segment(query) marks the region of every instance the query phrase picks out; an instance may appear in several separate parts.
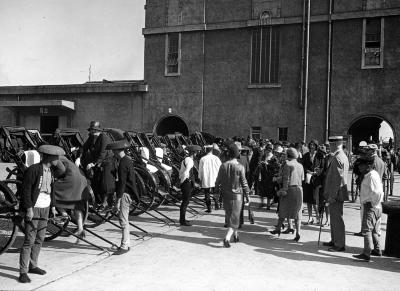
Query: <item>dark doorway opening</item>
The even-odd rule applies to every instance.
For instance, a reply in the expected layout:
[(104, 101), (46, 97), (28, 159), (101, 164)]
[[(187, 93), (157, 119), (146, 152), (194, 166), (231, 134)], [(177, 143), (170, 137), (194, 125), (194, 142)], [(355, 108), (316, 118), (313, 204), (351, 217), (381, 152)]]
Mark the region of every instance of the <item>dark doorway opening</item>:
[(178, 116), (168, 116), (161, 118), (156, 125), (154, 131), (158, 136), (163, 136), (167, 134), (181, 133), (182, 134), (186, 136), (189, 136), (189, 131), (188, 127), (186, 123), (183, 119)]
[(356, 146), (362, 141), (366, 141), (367, 143), (374, 142), (382, 142), (388, 145), (394, 145), (394, 132), (390, 124), (382, 118), (375, 116), (367, 116), (358, 119), (354, 122), (353, 122), (348, 131), (352, 138), (353, 145)]
[(49, 134), (53, 134), (55, 131), (59, 126), (59, 117), (57, 116), (41, 116), (40, 123), (40, 132), (42, 133)]

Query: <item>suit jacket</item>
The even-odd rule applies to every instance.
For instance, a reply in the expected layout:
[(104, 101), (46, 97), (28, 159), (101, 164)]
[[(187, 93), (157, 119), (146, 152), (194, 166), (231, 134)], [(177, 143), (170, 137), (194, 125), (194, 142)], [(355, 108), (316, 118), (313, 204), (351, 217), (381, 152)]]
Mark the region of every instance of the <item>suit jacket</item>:
[(343, 202), (349, 199), (349, 196), (347, 188), (347, 181), (348, 175), (349, 163), (348, 159), (343, 150), (338, 150), (330, 160), (328, 160), (328, 165), (325, 180), (324, 191), (324, 195), (325, 199), (333, 199), (340, 202)]
[(82, 166), (85, 168), (90, 162), (98, 166), (100, 166), (104, 162), (110, 161), (113, 156), (112, 151), (106, 150), (106, 146), (111, 143), (111, 139), (104, 133), (102, 133), (94, 140), (94, 136), (90, 136), (83, 146), (82, 162)]

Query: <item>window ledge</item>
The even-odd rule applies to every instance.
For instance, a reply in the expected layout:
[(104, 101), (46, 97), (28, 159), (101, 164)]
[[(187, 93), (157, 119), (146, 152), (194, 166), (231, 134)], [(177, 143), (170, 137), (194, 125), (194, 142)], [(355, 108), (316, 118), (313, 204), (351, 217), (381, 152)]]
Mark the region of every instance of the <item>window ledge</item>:
[(166, 77), (175, 77), (180, 76), (180, 73), (169, 73), (164, 75)]
[(270, 88), (281, 88), (281, 84), (248, 84), (248, 89), (253, 89)]
[(360, 68), (362, 69), (383, 69), (383, 66), (381, 65), (377, 65), (365, 66), (365, 65)]

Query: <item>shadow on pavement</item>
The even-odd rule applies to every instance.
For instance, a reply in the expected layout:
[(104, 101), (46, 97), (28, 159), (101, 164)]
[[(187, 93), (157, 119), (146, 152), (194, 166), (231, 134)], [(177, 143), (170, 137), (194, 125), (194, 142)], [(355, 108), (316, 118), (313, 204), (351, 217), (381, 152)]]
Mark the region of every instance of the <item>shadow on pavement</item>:
[[(246, 244), (255, 248), (255, 251), (260, 253), (297, 261), (321, 262), (324, 263), (350, 266), (383, 270), (394, 272), (400, 272), (400, 261), (398, 258), (386, 257), (371, 257), (371, 263), (357, 261), (349, 257), (349, 255), (362, 253), (362, 248), (354, 247), (346, 247), (346, 252), (334, 253), (328, 252), (326, 247), (322, 246), (322, 241), (319, 247), (317, 241), (306, 241), (297, 243), (293, 241), (294, 235), (292, 234), (287, 235), (282, 234), (280, 238), (267, 233), (265, 228), (257, 225), (245, 225), (243, 229), (239, 230), (240, 244)], [(222, 241), (225, 234), (226, 230), (221, 223), (214, 223), (209, 221), (199, 220), (195, 220), (193, 227), (180, 227), (179, 231), (184, 233), (181, 235), (176, 235), (164, 234), (160, 236), (167, 239), (203, 245), (215, 248), (222, 248)], [(196, 237), (190, 236), (190, 233), (201, 233), (204, 237)], [(275, 223), (276, 219), (263, 219), (270, 223)], [(236, 246), (233, 242), (232, 249)], [(329, 232), (328, 228), (323, 231)]]

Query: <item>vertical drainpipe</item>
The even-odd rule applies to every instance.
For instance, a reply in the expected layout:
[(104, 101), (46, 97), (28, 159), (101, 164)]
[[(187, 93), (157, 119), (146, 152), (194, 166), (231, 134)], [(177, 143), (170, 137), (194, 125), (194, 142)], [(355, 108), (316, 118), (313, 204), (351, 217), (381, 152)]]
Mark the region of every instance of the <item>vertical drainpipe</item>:
[(306, 1), (308, 0), (303, 0), (303, 10), (302, 29), (302, 41), (301, 45), (302, 49), (301, 56), (301, 74), (300, 79), (301, 77), (300, 84), (300, 98), (299, 102), (300, 108), (303, 108), (303, 103), (304, 83), (304, 69), (305, 49), (305, 41), (306, 21)]
[(328, 27), (328, 54), (327, 75), (327, 87), (326, 108), (326, 114), (325, 135), (325, 140), (327, 141), (329, 137), (330, 125), (330, 110), (331, 90), (331, 86), (332, 64), (332, 48), (333, 44), (332, 37), (332, 33), (333, 29), (332, 24), (333, 2), (333, 0), (329, 0), (329, 6)]
[(311, 19), (310, 12), (310, 5), (311, 0), (307, 0), (307, 6), (308, 4), (307, 11), (307, 27), (306, 48), (306, 62), (305, 73), (304, 104), (304, 133), (303, 138), (304, 142), (306, 142), (307, 134), (307, 117), (308, 97), (308, 89), (309, 69), (309, 57), (310, 37), (310, 17)]
[(206, 19), (206, 0), (203, 0), (203, 25), (204, 25), (202, 33), (202, 58), (203, 58), (202, 62), (203, 64), (202, 69), (201, 88), (201, 112), (200, 127), (200, 131), (203, 131), (204, 119), (204, 111), (205, 113), (204, 106), (204, 93), (205, 83), (204, 85), (205, 79), (205, 39)]

